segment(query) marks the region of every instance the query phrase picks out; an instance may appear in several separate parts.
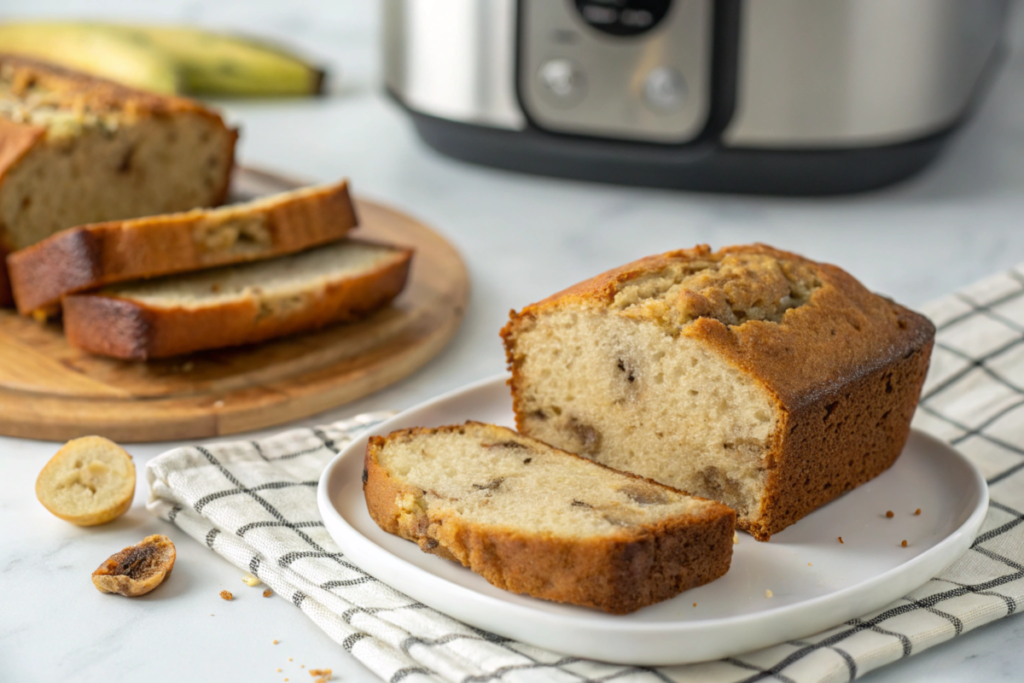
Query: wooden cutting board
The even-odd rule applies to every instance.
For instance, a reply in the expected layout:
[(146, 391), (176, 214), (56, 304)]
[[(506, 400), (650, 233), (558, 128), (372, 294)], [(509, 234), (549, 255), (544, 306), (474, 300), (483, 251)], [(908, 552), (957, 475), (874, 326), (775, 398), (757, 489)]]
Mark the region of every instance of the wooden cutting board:
[[(375, 202), (356, 199), (360, 225), (353, 236), (415, 248), (409, 281), (403, 293), (388, 307), (363, 321), (253, 346), (206, 352), (161, 361), (127, 362), (90, 355), (67, 344), (59, 323), (42, 324), (5, 309), (0, 310), (0, 435), (60, 441), (88, 434), (99, 434), (118, 441), (135, 442), (201, 438), (247, 431), (282, 424), (345, 404), (395, 382), (422, 366), (442, 349), (458, 329), (468, 300), (468, 275), (459, 253), (437, 233), (409, 216)], [(239, 200), (292, 188), (299, 184), (270, 174), (245, 168), (236, 170), (232, 192)]]

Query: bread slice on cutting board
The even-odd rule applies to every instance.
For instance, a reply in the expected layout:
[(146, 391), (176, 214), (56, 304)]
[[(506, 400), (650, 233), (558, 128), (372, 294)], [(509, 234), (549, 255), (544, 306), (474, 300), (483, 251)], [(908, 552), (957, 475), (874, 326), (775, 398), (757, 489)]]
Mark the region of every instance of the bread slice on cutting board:
[(592, 607), (616, 614), (629, 613), (720, 577), (728, 571), (732, 555), (735, 513), (724, 505), (685, 494), (643, 478), (616, 471), (498, 426), (471, 422), (458, 426), (406, 429), (370, 439), (365, 458), (364, 491), (370, 515), (382, 529), (417, 543), (423, 551), (462, 563), (499, 588), (544, 599)]
[[(192, 100), (149, 93), (21, 57), (0, 54), (0, 256), (32, 245), (59, 231), (88, 223), (220, 205), (227, 193), (237, 135), (218, 114)], [(12, 303), (5, 264), (0, 257), (0, 306)]]
[(69, 295), (63, 299), (65, 333), (71, 344), (93, 353), (126, 359), (162, 358), (208, 349), (242, 345), (320, 328), (333, 323), (358, 320), (390, 302), (405, 286), (412, 254), (412, 250), (354, 240), (344, 240), (306, 251), (273, 259), (106, 287), (95, 292)]
[(342, 238), (358, 223), (346, 180), (331, 185), (295, 190), (236, 205), (85, 225), (61, 232), (27, 248), (9, 255), (7, 260), (15, 301), (22, 315), (41, 310), (49, 314), (58, 310), (61, 296), (97, 288), (109, 284), (262, 259), (299, 251)]

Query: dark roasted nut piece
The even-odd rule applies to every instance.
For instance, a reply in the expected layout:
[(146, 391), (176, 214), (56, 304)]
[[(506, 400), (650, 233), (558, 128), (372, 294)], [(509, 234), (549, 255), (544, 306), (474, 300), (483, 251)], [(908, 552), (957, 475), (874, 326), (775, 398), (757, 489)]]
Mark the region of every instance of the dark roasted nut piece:
[(144, 539), (141, 543), (126, 548), (108, 558), (92, 575), (93, 584), (102, 592), (118, 594), (129, 597), (144, 595), (159, 586), (172, 571), (176, 556), (175, 548), (171, 540), (162, 535), (152, 535)]

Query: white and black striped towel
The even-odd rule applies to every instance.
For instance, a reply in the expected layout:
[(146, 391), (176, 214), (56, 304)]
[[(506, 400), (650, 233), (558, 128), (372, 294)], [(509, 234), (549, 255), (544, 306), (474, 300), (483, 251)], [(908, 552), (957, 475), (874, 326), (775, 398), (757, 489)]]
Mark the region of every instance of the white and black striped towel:
[(317, 509), (316, 484), (324, 464), (358, 432), (387, 416), (366, 415), (318, 429), (291, 431), (265, 440), (175, 449), (148, 464), (152, 512), (171, 522), (242, 569), (254, 573), (279, 594), (288, 597), (335, 640), (384, 680), (481, 681), (549, 680), (576, 683), (586, 680), (739, 682), (772, 679), (796, 682), (844, 681), (936, 645), (986, 623), (1014, 613), (1024, 595), (1024, 441), (1024, 265), (925, 307), (939, 329), (932, 365), (915, 425), (949, 442), (975, 461), (988, 479), (991, 491), (991, 509), (973, 548), (938, 577), (891, 605), (811, 637), (725, 660), (695, 665), (652, 669), (593, 662), (564, 656), (476, 630), (406, 597), (360, 570), (358, 557), (346, 557), (327, 534)]

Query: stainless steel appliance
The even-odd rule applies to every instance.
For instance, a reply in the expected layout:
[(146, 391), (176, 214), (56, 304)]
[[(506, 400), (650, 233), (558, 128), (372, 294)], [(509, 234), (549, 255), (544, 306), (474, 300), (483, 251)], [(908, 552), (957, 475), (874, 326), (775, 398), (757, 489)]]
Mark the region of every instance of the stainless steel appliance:
[(827, 194), (871, 189), (905, 178), (930, 163), (979, 98), (998, 60), (1001, 34), (1010, 0), (384, 0), (384, 65), (387, 90), (410, 112), (421, 138), (440, 152), (472, 162), (529, 172), (628, 184), (720, 191), (796, 194)]

